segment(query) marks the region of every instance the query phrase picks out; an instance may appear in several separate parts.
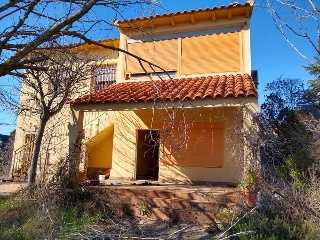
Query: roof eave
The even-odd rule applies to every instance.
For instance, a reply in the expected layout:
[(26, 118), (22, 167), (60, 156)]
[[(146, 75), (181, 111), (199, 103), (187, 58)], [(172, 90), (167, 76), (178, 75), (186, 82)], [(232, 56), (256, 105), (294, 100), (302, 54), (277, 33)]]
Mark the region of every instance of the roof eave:
[(172, 13), (159, 15), (148, 17), (132, 19), (124, 20), (116, 20), (114, 23), (118, 28), (121, 31), (128, 29), (137, 28), (149, 29), (161, 26), (174, 26), (177, 24), (188, 23), (193, 24), (198, 21), (211, 21), (215, 22), (221, 20), (230, 20), (236, 18), (245, 18), (249, 19), (251, 17), (253, 9), (253, 4), (249, 2), (244, 3), (246, 4), (230, 4), (229, 6), (225, 6), (203, 9)]

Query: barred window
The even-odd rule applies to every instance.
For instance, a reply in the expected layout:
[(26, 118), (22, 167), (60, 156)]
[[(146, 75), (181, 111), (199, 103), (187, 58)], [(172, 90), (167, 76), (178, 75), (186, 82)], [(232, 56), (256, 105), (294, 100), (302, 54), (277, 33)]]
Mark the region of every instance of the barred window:
[(48, 91), (52, 93), (59, 94), (67, 90), (71, 85), (73, 78), (72, 71), (69, 69), (53, 69), (49, 74), (49, 82)]
[(104, 65), (102, 66), (98, 66), (93, 68), (92, 71), (92, 77), (93, 75), (92, 84), (92, 91), (96, 91), (101, 90), (108, 87), (116, 82), (116, 65)]

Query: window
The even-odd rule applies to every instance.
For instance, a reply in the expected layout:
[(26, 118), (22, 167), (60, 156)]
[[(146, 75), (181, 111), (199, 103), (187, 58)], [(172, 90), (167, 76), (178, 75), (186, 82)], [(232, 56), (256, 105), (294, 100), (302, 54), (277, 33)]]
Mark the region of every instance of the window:
[(228, 72), (241, 71), (240, 67), (241, 59), (240, 32), (230, 32), (228, 33), (214, 34), (210, 35), (191, 37), (182, 38), (181, 61), (181, 71), (182, 75), (197, 74), (219, 73)]
[(60, 69), (56, 70), (52, 70), (50, 73), (49, 78), (50, 78), (49, 83), (49, 92), (56, 92), (54, 93), (59, 94), (62, 92), (66, 91), (70, 85), (70, 83), (74, 80), (72, 75), (72, 71), (69, 69)]
[[(128, 51), (140, 57), (145, 60), (152, 62), (156, 65), (161, 66), (164, 70), (169, 71), (178, 71), (178, 39), (171, 39), (169, 40), (165, 40), (146, 42), (139, 42), (128, 44)], [(141, 66), (138, 60), (130, 56), (126, 56), (127, 60), (127, 73), (132, 74), (144, 73), (145, 71), (149, 73), (153, 73), (161, 70), (155, 67), (152, 69), (147, 63), (143, 63), (144, 69)]]
[(101, 66), (98, 66), (93, 68), (92, 71), (92, 78), (93, 76), (92, 83), (92, 91), (98, 91), (108, 87), (116, 82), (116, 65), (105, 65)]
[[(196, 123), (189, 124), (187, 129), (179, 129), (179, 126), (175, 126), (173, 129), (169, 129), (168, 132), (162, 135), (162, 144), (170, 153), (175, 160), (167, 164), (170, 164), (185, 167), (210, 167), (219, 168), (223, 167), (224, 151), (224, 128), (223, 123), (217, 122), (213, 123), (199, 122), (194, 122)], [(157, 125), (153, 124), (153, 127), (159, 127), (161, 130), (161, 124)]]

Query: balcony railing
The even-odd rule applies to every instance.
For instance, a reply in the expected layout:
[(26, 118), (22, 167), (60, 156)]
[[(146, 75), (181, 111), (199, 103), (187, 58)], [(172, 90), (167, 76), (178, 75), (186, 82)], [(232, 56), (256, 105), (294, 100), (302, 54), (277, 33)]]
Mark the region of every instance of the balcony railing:
[(27, 143), (15, 151), (14, 152), (11, 173), (13, 179), (16, 178), (20, 179), (23, 178), (26, 180), (28, 174), (28, 170), (30, 166), (31, 162), (32, 153), (33, 153), (34, 144), (34, 140), (31, 140), (33, 141)]

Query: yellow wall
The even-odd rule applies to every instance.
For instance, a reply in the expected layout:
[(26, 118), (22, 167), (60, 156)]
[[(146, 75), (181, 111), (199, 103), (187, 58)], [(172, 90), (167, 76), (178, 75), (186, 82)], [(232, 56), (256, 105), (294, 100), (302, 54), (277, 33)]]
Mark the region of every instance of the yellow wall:
[[(178, 67), (178, 39), (172, 39), (170, 40), (166, 40), (147, 42), (128, 44), (128, 50), (129, 52), (138, 56), (145, 60), (149, 61), (161, 67), (167, 71), (177, 71)], [(145, 69), (142, 68), (138, 60), (130, 56), (126, 56), (127, 60), (127, 69), (128, 73), (144, 73), (145, 70), (152, 73), (153, 69), (158, 72), (162, 72), (162, 69), (152, 68), (147, 64), (143, 64)]]
[[(160, 173), (160, 179), (163, 181), (181, 181), (185, 182), (200, 181), (225, 182), (238, 182), (241, 176), (243, 160), (242, 145), (242, 136), (236, 135), (237, 131), (239, 133), (242, 127), (241, 114), (241, 109), (232, 107), (226, 108), (216, 108), (212, 109), (208, 108), (188, 109), (180, 110), (175, 113), (177, 124), (183, 125), (186, 120), (189, 123), (212, 123), (219, 124), (223, 123), (224, 137), (223, 144), (224, 148), (223, 153), (223, 162), (221, 167), (192, 167), (180, 166), (178, 157), (184, 157), (183, 146), (188, 145), (190, 149), (196, 147), (195, 143), (200, 144), (199, 139), (190, 139), (189, 136), (184, 134), (183, 127), (180, 136), (171, 150), (165, 147), (166, 143), (163, 143), (164, 147), (161, 148)], [(163, 121), (166, 126), (169, 122), (165, 113), (165, 111), (158, 111), (155, 117), (156, 121)], [(150, 118), (151, 112), (145, 111), (141, 111), (136, 113), (145, 121)], [(208, 139), (201, 142), (202, 150), (206, 148), (210, 151), (212, 139)], [(193, 154), (193, 162), (201, 162), (204, 154)], [(164, 134), (171, 134), (170, 131)], [(200, 134), (198, 138), (202, 138)]]
[[(210, 123), (202, 122), (196, 122), (194, 123), (189, 123), (186, 125), (175, 125), (173, 128), (162, 131), (161, 138), (163, 153), (169, 152), (171, 156), (166, 160), (164, 160), (164, 164), (167, 164), (175, 166), (192, 167), (222, 167), (224, 155), (223, 153), (224, 143), (224, 124), (221, 122), (214, 122)], [(158, 124), (159, 128), (162, 129), (162, 124)]]
[[(103, 142), (97, 143), (93, 146), (87, 145), (81, 153), (80, 170), (85, 168), (85, 161), (86, 149), (90, 154), (91, 162), (87, 162), (87, 167), (112, 166), (111, 177), (131, 179), (135, 179), (136, 143), (136, 130), (157, 127), (152, 125), (151, 120), (154, 117), (152, 122), (166, 125), (171, 122), (170, 117), (175, 116), (175, 125), (184, 126), (185, 121), (190, 122), (223, 123), (223, 163), (216, 168), (208, 167), (182, 166), (178, 164), (167, 164), (177, 162), (177, 155), (173, 154), (164, 143), (161, 148), (160, 180), (165, 181), (177, 180), (182, 181), (237, 181), (238, 179), (244, 154), (240, 135), (234, 138), (235, 129), (242, 129), (242, 113), (234, 113), (235, 107), (218, 107), (213, 109), (210, 101), (209, 108), (199, 108), (184, 109), (186, 115), (183, 119), (181, 110), (172, 110), (168, 108), (169, 114), (163, 110), (157, 110), (156, 115), (152, 116), (152, 110), (130, 111), (100, 111), (93, 107), (83, 106), (86, 110), (81, 127), (77, 121), (77, 116), (73, 116), (68, 105), (49, 122), (43, 139), (42, 150), (39, 165), (43, 165), (48, 158), (50, 165), (54, 165), (69, 154), (69, 150), (78, 140), (78, 135), (81, 131), (82, 144), (99, 135), (114, 122), (114, 137), (105, 137)], [(144, 49), (129, 49), (168, 70), (177, 70), (177, 75), (221, 73), (237, 71), (251, 73), (249, 16), (244, 17), (244, 13), (237, 17), (238, 8), (233, 8), (234, 16), (228, 20), (226, 16), (212, 20), (211, 12), (209, 19), (192, 23), (188, 20), (173, 26), (167, 25), (158, 26), (147, 33), (156, 36), (190, 32), (205, 31), (215, 29), (225, 29), (231, 27), (240, 27), (240, 33), (215, 34), (197, 37), (182, 38), (172, 41), (167, 40), (145, 44), (136, 44)], [(83, 48), (94, 61), (88, 63), (88, 79), (80, 84), (72, 98), (89, 93), (91, 84), (91, 76), (90, 71), (91, 65), (102, 64), (117, 64), (117, 83), (125, 80), (127, 66), (125, 53), (91, 47)], [(23, 146), (26, 134), (35, 133), (40, 117), (29, 112), (18, 115), (17, 128), (14, 148), (16, 150)], [(135, 30), (133, 35), (128, 32), (120, 33), (120, 49), (128, 50), (127, 37), (140, 37), (147, 32)], [(20, 100), (27, 105), (34, 106), (35, 102), (27, 96), (22, 94)], [(219, 49), (219, 54), (215, 50), (213, 55), (207, 54), (211, 59), (204, 59), (202, 53), (210, 48)], [(183, 137), (176, 142), (180, 144), (188, 143), (192, 146), (197, 140)], [(131, 109), (126, 107), (127, 103), (114, 103), (122, 109)], [(249, 118), (245, 118), (245, 128), (249, 129), (251, 125)], [(209, 99), (201, 99), (201, 106), (208, 103)], [(231, 100), (226, 98), (221, 101), (224, 105)], [(21, 92), (29, 92), (24, 84)], [(168, 46), (173, 48), (168, 52), (164, 51)], [(238, 99), (232, 99), (232, 105), (237, 103)], [(248, 115), (256, 111), (255, 107)], [(118, 41), (111, 46), (118, 46)], [(157, 50), (152, 47), (160, 45)], [(148, 55), (145, 54), (145, 50), (149, 50)], [(197, 154), (193, 156), (196, 162)], [(170, 58), (170, 62), (163, 55)], [(251, 153), (250, 149), (244, 152)], [(101, 159), (106, 159), (105, 164)], [(195, 48), (194, 43), (199, 44)], [(199, 60), (205, 60), (204, 64)], [(219, 45), (220, 39), (223, 44)], [(202, 149), (206, 148), (202, 144)]]
[[(69, 104), (66, 104), (63, 109), (48, 121), (42, 143), (39, 161), (38, 173), (47, 172), (51, 174), (54, 174), (62, 159), (64, 159), (69, 155), (70, 157), (69, 147), (72, 147), (76, 137), (69, 131), (77, 124), (72, 118)], [(88, 78), (77, 84), (77, 86), (70, 98), (74, 99), (89, 93), (91, 85), (91, 65), (104, 64), (110, 63), (113, 64), (117, 64), (118, 52), (107, 49), (96, 49), (87, 49), (86, 52), (88, 58), (84, 60), (88, 62), (86, 71), (88, 72)], [(18, 160), (18, 154), (25, 145), (25, 136), (28, 134), (36, 134), (40, 118), (36, 111), (25, 111), (17, 116), (17, 121), (16, 134), (14, 146), (14, 159), (17, 155)], [(20, 105), (38, 109), (35, 101), (33, 97), (33, 92), (28, 93), (33, 90), (24, 83), (23, 82), (20, 98)], [(93, 128), (94, 124), (89, 124), (85, 126)], [(99, 127), (106, 127), (102, 123)], [(48, 84), (48, 82), (44, 82), (44, 84)], [(83, 167), (83, 162), (80, 163)], [(76, 135), (79, 133), (75, 131)], [(93, 58), (95, 62), (92, 61)]]
[(113, 140), (113, 135), (111, 135), (102, 142), (95, 146), (91, 147), (87, 147), (87, 155), (88, 167), (97, 168), (111, 168), (112, 166), (112, 160)]
[[(182, 182), (202, 181), (221, 182), (238, 182), (241, 177), (243, 162), (243, 153), (242, 136), (238, 134), (241, 132), (242, 124), (241, 118), (242, 110), (235, 107), (227, 107), (223, 108), (215, 108), (185, 109), (181, 113), (180, 109), (174, 113), (176, 115), (175, 122), (182, 124), (183, 119), (190, 122), (202, 122), (223, 123), (224, 136), (223, 140), (224, 148), (223, 153), (224, 157), (222, 167), (183, 167), (176, 163), (178, 162), (165, 146), (160, 147), (160, 170), (159, 181)], [(112, 167), (110, 174), (110, 179), (122, 179), (131, 180), (135, 179), (136, 147), (136, 129), (143, 129), (154, 128), (151, 123), (152, 110), (140, 110), (138, 111), (124, 111), (114, 112), (113, 118), (114, 124), (114, 139), (113, 144)], [(169, 117), (164, 110), (157, 110), (154, 119), (154, 124), (163, 122), (165, 127), (168, 122)], [(177, 143), (182, 144), (187, 144), (186, 140), (182, 136)], [(208, 149), (210, 148), (210, 140), (202, 143), (207, 145)], [(195, 157), (194, 161), (200, 160)], [(186, 115), (184, 119), (182, 113)]]
[[(252, 123), (252, 118), (257, 112), (257, 98), (253, 97), (246, 98), (227, 98), (212, 100), (210, 102), (210, 107), (201, 107), (205, 105), (206, 101), (201, 101), (202, 106), (198, 105), (199, 101), (194, 101), (193, 105), (198, 107), (192, 107), (185, 104), (183, 109), (178, 107), (163, 109), (154, 107), (154, 112), (146, 103), (142, 104), (126, 104), (127, 109), (136, 109), (137, 110), (118, 110), (111, 108), (121, 105), (103, 104), (92, 104), (74, 107), (80, 111), (85, 108), (84, 117), (83, 121), (84, 135), (86, 141), (96, 136), (114, 123), (114, 131), (112, 155), (112, 168), (110, 172), (110, 178), (116, 180), (134, 180), (136, 176), (136, 138), (138, 129), (154, 129), (162, 131), (162, 138), (166, 133), (166, 129), (171, 123), (175, 126), (181, 126), (182, 128), (191, 124), (200, 125), (223, 125), (223, 161), (221, 165), (217, 166), (206, 166), (188, 165), (179, 164), (177, 157), (182, 154), (175, 152), (170, 152), (170, 148), (163, 142), (160, 148), (160, 163), (159, 180), (163, 182), (192, 182), (199, 181), (222, 182), (239, 182), (245, 166), (251, 159), (258, 160), (257, 155), (253, 148), (257, 141), (254, 135), (255, 127)], [(177, 145), (184, 146), (185, 143), (192, 148), (195, 142), (198, 143), (194, 138), (190, 138), (182, 133), (179, 137), (175, 137)], [(211, 147), (210, 139), (207, 141), (202, 141), (201, 145), (202, 151)], [(193, 157), (195, 162), (199, 161), (206, 154), (195, 154)]]
[[(167, 71), (176, 71), (174, 77), (180, 77), (198, 75), (238, 73), (246, 73), (251, 74), (250, 32), (250, 18), (252, 6), (242, 7), (240, 13), (238, 8), (233, 8), (231, 12), (220, 9), (222, 14), (229, 13), (224, 16), (212, 15), (212, 12), (203, 13), (199, 13), (200, 18), (196, 21), (191, 23), (189, 15), (184, 16), (185, 20), (174, 25), (170, 24), (158, 25), (161, 19), (157, 19), (157, 25), (140, 31), (136, 28), (133, 30), (129, 28), (121, 28), (120, 43), (122, 40), (122, 47), (139, 56), (153, 63), (162, 67)], [(123, 73), (143, 73), (144, 71), (137, 60), (125, 55), (124, 53), (119, 53), (119, 59), (123, 60), (126, 64), (121, 65), (121, 76), (119, 73), (117, 81), (121, 82), (127, 79)], [(148, 64), (144, 64), (146, 72), (152, 72)], [(161, 40), (157, 40), (157, 36), (161, 36)], [(183, 17), (180, 13), (178, 17)], [(160, 71), (158, 68), (154, 71)], [(157, 74), (153, 74), (155, 78)], [(148, 20), (147, 24), (151, 23)]]

